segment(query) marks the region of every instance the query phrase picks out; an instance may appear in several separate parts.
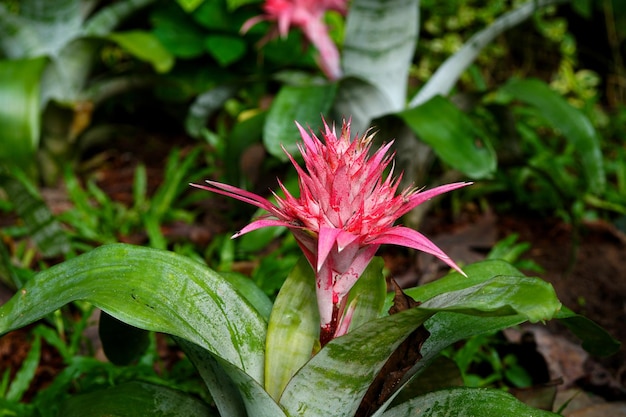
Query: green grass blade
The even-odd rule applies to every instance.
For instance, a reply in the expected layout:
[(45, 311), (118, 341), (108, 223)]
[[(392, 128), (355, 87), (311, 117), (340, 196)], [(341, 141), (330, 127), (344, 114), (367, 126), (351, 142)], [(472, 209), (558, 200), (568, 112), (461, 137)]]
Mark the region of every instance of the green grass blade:
[(41, 352), (41, 341), (40, 337), (36, 336), (26, 357), (19, 371), (16, 373), (15, 377), (9, 386), (8, 391), (6, 395), (6, 399), (12, 401), (20, 401), (25, 392), (27, 391), (29, 386), (35, 375), (35, 373), (39, 364)]
[(14, 205), (17, 213), (26, 225), (30, 236), (44, 256), (51, 257), (68, 253), (70, 249), (69, 237), (54, 217), (39, 194), (36, 187), (19, 168), (13, 166), (11, 174), (6, 173), (4, 169), (0, 166), (0, 185)]
[(265, 333), (265, 321), (235, 289), (219, 275), (205, 266), (186, 257), (169, 252), (123, 244), (113, 244), (104, 246), (39, 273), (24, 286), (16, 295), (0, 308), (0, 334), (19, 328), (35, 321), (73, 300), (85, 300), (95, 305), (114, 317), (135, 327), (171, 334), (198, 344), (217, 356), (248, 373), (255, 381), (263, 382), (263, 374)]

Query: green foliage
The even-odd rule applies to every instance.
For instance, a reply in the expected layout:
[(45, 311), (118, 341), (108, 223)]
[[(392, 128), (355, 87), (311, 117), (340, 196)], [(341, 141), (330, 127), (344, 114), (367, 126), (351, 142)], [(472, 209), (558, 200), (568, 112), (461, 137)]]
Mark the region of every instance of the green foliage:
[[(218, 272), (205, 266), (192, 243), (172, 244), (162, 230), (169, 222), (194, 220), (185, 191), (199, 157), (199, 148), (184, 156), (174, 150), (165, 163), (165, 178), (153, 196), (148, 196), (146, 167), (135, 170), (132, 207), (117, 203), (89, 178), (83, 184), (70, 168), (63, 178), (74, 207), (55, 220), (24, 173), (16, 176), (13, 164), (29, 167), (40, 144), (43, 107), (51, 104), (71, 109), (62, 136), (70, 149), (58, 159), (64, 163), (86, 126), (73, 124), (81, 115), (89, 125), (91, 113), (79, 111), (80, 103), (99, 105), (111, 95), (158, 75), (155, 96), (182, 120), (188, 135), (205, 141), (210, 172), (245, 188), (257, 180), (241, 172), (242, 153), (260, 143), (269, 155), (260, 169), (282, 169), (286, 151), (297, 154), (298, 133), (293, 120), (316, 132), (320, 112), (332, 123), (352, 116), (353, 131), (363, 134), (371, 124), (382, 126), (381, 140), (395, 139), (400, 155), (420, 166), (406, 169), (407, 179), (419, 179), (418, 185), (438, 179), (416, 176), (418, 170), (484, 179), (477, 192), (504, 198), (510, 206), (556, 212), (572, 222), (605, 211), (626, 214), (626, 171), (621, 141), (623, 111), (606, 123), (597, 109), (597, 76), (575, 69), (576, 46), (561, 17), (533, 12), (554, 1), (525, 3), (510, 12), (502, 2), (471, 3), (404, 0), (352, 1), (346, 21), (334, 14), (326, 21), (338, 23), (331, 35), (343, 42), (342, 61), (345, 77), (336, 82), (321, 81), (310, 50), (303, 52), (298, 31), (258, 48), (270, 25), (261, 22), (242, 37), (241, 24), (262, 11), (257, 0), (183, 0), (150, 4), (148, 30), (140, 18), (116, 33), (114, 27), (152, 1), (126, 0), (105, 5), (94, 14), (78, 12), (87, 2), (64, 0), (55, 7), (43, 0), (0, 4), (0, 46), (6, 59), (0, 62), (0, 100), (20, 113), (0, 112), (1, 161), (11, 168), (2, 171), (3, 211), (15, 211), (26, 224), (1, 230), (10, 239), (33, 238), (36, 251), (22, 239), (10, 248), (0, 241), (0, 278), (22, 289), (0, 309), (0, 334), (45, 319), (32, 330), (34, 342), (17, 375), (5, 370), (0, 383), (0, 414), (44, 416), (62, 415), (155, 414), (155, 401), (161, 401), (163, 415), (286, 416), (352, 416), (379, 372), (406, 336), (422, 325), (432, 333), (421, 348), (422, 360), (413, 364), (375, 416), (434, 415), (554, 415), (529, 408), (502, 391), (454, 387), (455, 380), (433, 382), (446, 348), (459, 341), (468, 340), (454, 356), (458, 367), (448, 361), (451, 376), (465, 376), (465, 385), (487, 386), (505, 380), (519, 386), (527, 385), (526, 375), (513, 356), (499, 356), (492, 334), (509, 326), (558, 318), (583, 340), (584, 348), (595, 354), (609, 355), (620, 346), (603, 328), (561, 306), (550, 284), (524, 276), (515, 267), (539, 271), (519, 258), (529, 247), (512, 236), (496, 244), (486, 261), (464, 267), (468, 277), (453, 273), (433, 283), (405, 291), (422, 305), (390, 316), (381, 260), (374, 260), (348, 296), (347, 308), (355, 314), (348, 334), (320, 347), (314, 274), (306, 261), (298, 259), (296, 242), (282, 228), (255, 231), (235, 242), (226, 234), (215, 236), (203, 256)], [(538, 80), (511, 78), (512, 73), (487, 75), (507, 52), (497, 35), (530, 17), (542, 36), (559, 43), (558, 72), (550, 86)], [(37, 393), (29, 404), (17, 404), (32, 382), (43, 339), (58, 351), (66, 366), (49, 387)], [(157, 374), (152, 367), (157, 361), (153, 330), (170, 334), (189, 359), (179, 363), (180, 369)], [(103, 309), (99, 330), (110, 364), (81, 356), (82, 334), (93, 308), (90, 303)], [(143, 230), (152, 249), (111, 243)], [(43, 262), (31, 268), (39, 254), (72, 258), (74, 252), (88, 252), (50, 268)], [(477, 360), (489, 364), (494, 372), (486, 378), (472, 376), (469, 365)], [(418, 141), (434, 152), (441, 164), (407, 150)], [(252, 262), (251, 278), (232, 271), (240, 259)], [(106, 66), (98, 56), (103, 44), (115, 59)], [(72, 321), (62, 308), (70, 302), (80, 318)], [(92, 78), (94, 67), (104, 64), (106, 77)], [(43, 117), (44, 132), (56, 115), (48, 110)], [(591, 5), (577, 0), (577, 11), (590, 14)], [(419, 11), (426, 12), (421, 35), (417, 26)], [(428, 82), (415, 92), (413, 78)], [(130, 57), (149, 64), (127, 66)], [(517, 150), (512, 166), (505, 153)], [(160, 250), (170, 247), (188, 256)], [(296, 180), (283, 181), (290, 190)], [(395, 130), (387, 136), (388, 120)]]
[(121, 236), (127, 236), (140, 230), (146, 230), (150, 246), (164, 249), (167, 244), (160, 227), (165, 223), (179, 220), (188, 222), (193, 218), (190, 212), (178, 207), (176, 203), (185, 189), (201, 150), (198, 148), (183, 157), (176, 148), (171, 152), (166, 163), (163, 181), (151, 197), (147, 195), (146, 172), (144, 165), (139, 165), (135, 172), (133, 187), (134, 204), (131, 208), (113, 200), (97, 186), (93, 180), (87, 180), (86, 189), (81, 187), (77, 177), (68, 170), (65, 176), (65, 182), (74, 207), (60, 215), (59, 219), (74, 229), (74, 240), (80, 242), (107, 243), (117, 242)]

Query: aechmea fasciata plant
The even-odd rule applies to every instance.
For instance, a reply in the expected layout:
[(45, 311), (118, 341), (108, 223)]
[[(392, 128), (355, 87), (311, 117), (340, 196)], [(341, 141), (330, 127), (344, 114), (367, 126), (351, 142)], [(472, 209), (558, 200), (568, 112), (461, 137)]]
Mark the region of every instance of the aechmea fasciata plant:
[(304, 142), (297, 145), (304, 160), (304, 168), (299, 165), (292, 156), (286, 152), (298, 173), (300, 193), (296, 198), (278, 181), (285, 198), (275, 194), (276, 204), (259, 195), (219, 182), (207, 181), (208, 185), (191, 184), (196, 187), (235, 198), (266, 210), (268, 214), (254, 221), (235, 234), (234, 238), (257, 229), (270, 226), (284, 226), (290, 229), (316, 274), (316, 290), (320, 321), (320, 340), (322, 345), (347, 332), (352, 314), (346, 307), (346, 297), (382, 244), (390, 244), (408, 247), (434, 255), (454, 269), (464, 274), (457, 264), (430, 240), (415, 230), (394, 223), (405, 214), (423, 202), (443, 193), (472, 184), (467, 182), (452, 183), (423, 191), (411, 187), (397, 193), (401, 176), (393, 177), (393, 168), (389, 174), (383, 173), (394, 157), (389, 154), (392, 141), (371, 153), (373, 134), (369, 132), (351, 139), (349, 122), (344, 121), (339, 135), (325, 122), (321, 140), (296, 123)]

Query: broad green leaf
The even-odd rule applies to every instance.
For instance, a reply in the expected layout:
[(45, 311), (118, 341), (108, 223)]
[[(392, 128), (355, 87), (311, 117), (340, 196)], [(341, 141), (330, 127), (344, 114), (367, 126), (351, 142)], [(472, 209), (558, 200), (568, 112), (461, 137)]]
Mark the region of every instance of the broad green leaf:
[(532, 16), (534, 12), (543, 7), (554, 4), (563, 2), (568, 0), (530, 0), (519, 7), (499, 17), (487, 27), (474, 35), (463, 44), (462, 48), (444, 62), (410, 102), (408, 107), (413, 108), (426, 102), (438, 95), (447, 96), (451, 91), (461, 76), (474, 62), (479, 53), (498, 36), (505, 31), (519, 24)]
[(0, 308), (0, 334), (22, 327), (37, 320), (71, 301), (83, 300), (91, 303), (118, 319), (138, 328), (171, 334), (198, 344), (215, 355), (243, 370), (257, 381), (263, 381), (264, 347), (266, 329), (264, 320), (232, 286), (219, 275), (200, 263), (170, 252), (122, 244), (104, 246), (41, 272), (28, 282), (16, 295)]
[(11, 12), (4, 3), (0, 3), (0, 48), (2, 56), (12, 59), (20, 59), (32, 57), (28, 51), (35, 50), (38, 46), (39, 40), (36, 35), (17, 14)]
[(519, 100), (536, 108), (539, 116), (543, 117), (550, 125), (562, 133), (564, 137), (571, 141), (575, 147), (589, 185), (589, 191), (598, 194), (602, 192), (606, 183), (604, 170), (600, 136), (584, 113), (571, 105), (560, 95), (551, 89), (544, 83), (535, 79), (517, 79), (510, 81), (501, 88), (502, 92), (511, 95), (514, 99)]
[(416, 398), (391, 409), (381, 415), (385, 417), (471, 417), (475, 416), (488, 417), (544, 417), (557, 416), (557, 414), (533, 408), (521, 402), (510, 394), (500, 390), (479, 388), (464, 388), (454, 388), (433, 392)]
[[(367, 323), (344, 336), (333, 340), (296, 373), (283, 392), (280, 403), (288, 413), (301, 416), (349, 416), (353, 415), (367, 389), (392, 352), (410, 333), (436, 313), (447, 312), (462, 313), (470, 318), (474, 316), (516, 316), (520, 314), (534, 319), (539, 316), (544, 317), (544, 309), (537, 307), (534, 294), (541, 300), (552, 306), (560, 305), (554, 295), (554, 291), (540, 280), (516, 277), (496, 277), (470, 288), (458, 290), (436, 296), (420, 306)], [(527, 294), (533, 294), (532, 298), (522, 298)], [(550, 293), (555, 298), (545, 300)]]
[[(482, 316), (510, 316), (520, 313), (526, 316), (527, 320), (534, 323), (540, 321), (551, 319), (560, 310), (561, 305), (551, 284), (537, 278), (502, 276), (497, 276), (485, 282), (468, 288), (443, 293), (432, 298), (421, 304), (419, 308), (436, 311), (444, 310)], [(467, 304), (465, 300), (470, 300)], [(506, 303), (501, 302), (506, 299)]]
[(351, 127), (354, 132), (363, 133), (369, 129), (373, 119), (390, 111), (392, 107), (388, 99), (380, 89), (364, 80), (353, 77), (345, 77), (340, 80), (338, 89), (336, 99), (333, 105), (333, 114), (337, 120), (349, 116), (351, 121)]
[(209, 389), (221, 416), (236, 417), (286, 417), (285, 413), (263, 388), (260, 384), (240, 369), (216, 357), (211, 356), (208, 351), (190, 342), (174, 337), (197, 369)]
[(269, 321), (271, 312), (273, 307), (273, 303), (265, 293), (253, 282), (251, 278), (242, 274), (234, 272), (219, 272), (233, 287), (237, 289), (240, 294), (256, 309), (264, 320)]
[(385, 278), (383, 274), (384, 263), (383, 259), (379, 257), (374, 257), (351, 290), (348, 296), (347, 305), (349, 306), (354, 303), (355, 307), (349, 330), (353, 330), (366, 323), (381, 316), (382, 309), (384, 304), (387, 293), (387, 287)]
[(614, 354), (620, 349), (621, 343), (615, 339), (604, 329), (594, 322), (583, 316), (575, 313), (569, 309), (564, 307), (556, 317), (578, 337), (582, 342), (582, 347), (591, 354), (597, 356), (608, 356)]
[(46, 63), (45, 58), (37, 58), (33, 59), (13, 60), (0, 60), (0, 143), (0, 162), (5, 162), (14, 165), (19, 165), (25, 168), (31, 164), (38, 146), (40, 137), (40, 113), (39, 109), (40, 79), (42, 71)]
[(205, 33), (195, 24), (188, 14), (184, 12), (173, 2), (166, 2), (161, 4), (150, 14), (150, 20), (153, 27), (153, 33), (159, 40), (175, 57), (186, 58), (194, 58), (200, 56), (204, 50), (204, 41)]
[(319, 316), (316, 299), (315, 284), (315, 275), (306, 258), (302, 257), (289, 274), (275, 301), (268, 327), (266, 344), (265, 389), (276, 400), (280, 397), (285, 387), (293, 375), (310, 359), (319, 340)]
[(320, 125), (320, 114), (325, 114), (330, 108), (337, 89), (336, 84), (327, 84), (323, 85), (291, 86), (283, 86), (277, 95), (268, 113), (263, 131), (263, 140), (268, 152), (282, 161), (287, 161), (288, 157), (285, 154), (282, 147), (293, 156), (297, 153), (297, 143), (301, 139), (294, 121), (296, 121), (306, 129), (310, 127), (316, 131), (316, 127)]
[(137, 58), (150, 63), (157, 72), (162, 73), (168, 72), (174, 66), (174, 57), (161, 43), (156, 36), (151, 33), (137, 30), (132, 31), (111, 33), (108, 38), (130, 53)]
[[(404, 290), (405, 293), (417, 301), (422, 302), (444, 293), (464, 289), (484, 282), (496, 276), (501, 276), (524, 277), (524, 274), (508, 262), (500, 260), (485, 260), (464, 266), (463, 270), (468, 276), (463, 276), (457, 272), (452, 272), (437, 280), (417, 287), (409, 288)], [(393, 294), (388, 294), (384, 308), (385, 312), (391, 307), (393, 300)]]
[(217, 415), (204, 403), (190, 395), (167, 387), (143, 382), (127, 382), (110, 388), (72, 397), (65, 402), (58, 414), (67, 417), (108, 417), (113, 416), (136, 417), (152, 416), (167, 417), (210, 416)]
[(468, 116), (447, 100), (440, 96), (436, 96), (419, 106), (397, 113), (416, 134), (423, 141), (432, 147), (434, 151), (445, 163), (471, 177), (476, 179), (488, 177), (496, 171), (496, 155), (489, 141), (477, 128)]
[(246, 52), (246, 44), (240, 37), (224, 35), (208, 35), (205, 40), (205, 48), (221, 66), (225, 67), (232, 63), (233, 63), (240, 59)]
[(217, 359), (212, 356), (211, 353), (197, 345), (180, 338), (174, 337), (176, 341), (183, 350), (201, 376), (206, 385), (221, 416), (238, 417), (247, 417), (241, 393), (226, 372), (224, 368)]
[[(401, 110), (405, 107), (409, 71), (415, 51), (418, 36), (419, 8), (417, 0), (356, 0), (351, 3), (346, 21), (345, 36), (342, 51), (342, 64), (344, 76), (361, 78), (374, 86), (386, 97), (387, 108), (369, 108), (376, 112), (368, 116), (372, 118)], [(350, 116), (351, 112), (344, 116)]]
[(103, 311), (100, 312), (98, 332), (106, 357), (114, 364), (122, 366), (129, 365), (143, 354), (150, 344), (149, 332), (126, 324)]
[(0, 166), (0, 186), (14, 205), (17, 213), (28, 229), (29, 235), (44, 256), (52, 257), (68, 253), (70, 249), (69, 239), (65, 231), (54, 217), (39, 194), (36, 185), (17, 167), (11, 167), (11, 173), (5, 172), (9, 170)]
[(47, 56), (54, 57), (70, 42), (78, 36), (82, 22), (81, 5), (80, 0), (60, 0), (52, 2), (44, 0), (21, 0), (18, 9), (19, 15), (13, 18), (19, 23), (16, 32), (8, 31), (8, 39), (4, 44), (12, 43), (11, 48), (6, 48), (9, 57), (16, 58), (32, 58), (40, 56)]

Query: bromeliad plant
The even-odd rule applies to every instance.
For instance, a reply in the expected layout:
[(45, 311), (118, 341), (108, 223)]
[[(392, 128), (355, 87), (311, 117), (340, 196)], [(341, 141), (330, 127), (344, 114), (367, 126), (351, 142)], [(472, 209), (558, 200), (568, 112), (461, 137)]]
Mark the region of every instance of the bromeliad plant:
[(392, 160), (387, 154), (391, 143), (385, 145), (369, 157), (372, 133), (351, 140), (349, 123), (344, 122), (340, 136), (325, 123), (324, 142), (309, 134), (298, 124), (304, 144), (299, 147), (306, 166), (305, 172), (292, 156), (287, 153), (299, 175), (300, 197), (295, 199), (284, 186), (280, 184), (286, 198), (276, 197), (278, 205), (274, 205), (262, 197), (228, 185), (209, 181), (210, 186), (197, 186), (204, 189), (233, 197), (268, 211), (273, 217), (258, 219), (237, 233), (234, 237), (266, 226), (286, 226), (291, 230), (316, 275), (316, 291), (321, 322), (321, 344), (347, 333), (354, 307), (346, 309), (347, 295), (372, 259), (381, 244), (393, 244), (405, 246), (433, 254), (464, 275), (460, 268), (429, 240), (415, 230), (392, 224), (399, 218), (424, 201), (442, 193), (462, 187), (469, 183), (449, 184), (424, 192), (408, 188), (396, 196), (399, 181), (390, 174), (384, 179), (384, 171)]
[[(559, 317), (576, 332), (587, 335), (587, 347), (597, 353), (611, 353), (616, 343), (591, 323), (562, 307), (550, 285), (539, 279), (526, 277), (504, 261), (487, 261), (465, 266), (463, 271), (426, 237), (393, 222), (412, 208), (431, 197), (469, 184), (449, 184), (424, 192), (409, 188), (396, 195), (399, 180), (384, 172), (390, 163), (389, 144), (370, 154), (371, 133), (351, 140), (347, 122), (339, 135), (326, 124), (321, 140), (299, 127), (305, 144), (299, 145), (306, 167), (299, 166), (290, 154), (300, 178), (300, 197), (294, 197), (281, 184), (285, 197), (276, 196), (276, 206), (262, 197), (225, 184), (209, 181), (205, 189), (233, 197), (265, 209), (270, 214), (254, 221), (234, 236), (267, 226), (286, 226), (292, 231), (305, 255), (288, 276), (273, 305), (260, 289), (236, 276), (217, 273), (197, 261), (167, 251), (120, 244), (106, 245), (42, 272), (26, 283), (0, 310), (0, 334), (34, 322), (75, 299), (90, 302), (105, 311), (100, 327), (106, 352), (114, 357), (132, 359), (133, 340), (141, 341), (144, 329), (171, 334), (194, 364), (213, 397), (214, 409), (183, 392), (145, 383), (129, 383), (69, 398), (60, 406), (59, 416), (152, 415), (182, 416), (203, 415), (274, 417), (303, 416), (371, 416), (392, 417), (428, 415), (547, 416), (555, 414), (530, 408), (502, 391), (435, 385), (423, 373), (445, 347), (470, 336), (494, 331), (527, 321), (535, 322)], [(448, 263), (455, 271), (432, 283), (387, 297), (382, 261), (374, 256), (378, 246), (389, 243), (427, 251)], [(118, 332), (116, 326), (125, 329), (127, 345), (107, 344), (107, 334)]]

